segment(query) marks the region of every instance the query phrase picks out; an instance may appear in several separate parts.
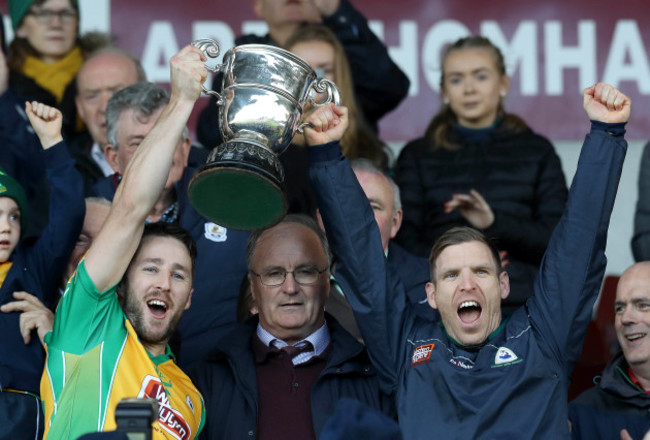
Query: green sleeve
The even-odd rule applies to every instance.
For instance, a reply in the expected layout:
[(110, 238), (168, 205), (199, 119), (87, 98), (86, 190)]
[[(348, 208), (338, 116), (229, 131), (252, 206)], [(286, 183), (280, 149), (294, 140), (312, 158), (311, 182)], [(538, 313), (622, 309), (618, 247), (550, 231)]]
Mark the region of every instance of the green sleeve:
[(75, 273), (69, 281), (55, 314), (53, 329), (45, 338), (48, 348), (53, 348), (66, 352), (78, 355), (85, 353), (102, 342), (122, 341), (127, 331), (125, 327), (125, 316), (117, 300), (116, 285), (103, 292), (99, 292), (85, 269), (85, 260), (82, 260)]

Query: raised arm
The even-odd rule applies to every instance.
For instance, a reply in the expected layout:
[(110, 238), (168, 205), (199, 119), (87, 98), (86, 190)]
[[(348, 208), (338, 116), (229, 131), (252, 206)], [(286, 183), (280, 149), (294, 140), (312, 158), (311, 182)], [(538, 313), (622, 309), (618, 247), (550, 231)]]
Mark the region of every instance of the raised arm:
[(22, 164), (21, 168), (32, 166), (37, 167), (45, 166), (50, 186), (50, 199), (47, 223), (35, 245), (26, 255), (25, 268), (34, 275), (30, 278), (33, 282), (18, 288), (27, 289), (47, 305), (52, 305), (52, 295), (58, 295), (56, 288), (82, 227), (85, 211), (85, 204), (83, 196), (83, 183), (81, 177), (74, 167), (74, 163), (61, 136), (62, 116), (60, 110), (35, 102), (29, 103), (25, 103), (25, 112), (42, 146), (38, 154), (34, 154), (29, 164)]
[(204, 65), (205, 57), (199, 50), (191, 46), (187, 46), (171, 59), (171, 94), (170, 101), (155, 125), (139, 146), (126, 169), (122, 181), (117, 190), (110, 213), (99, 234), (94, 241), (85, 258), (85, 266), (88, 274), (100, 293), (111, 287), (120, 281), (139, 244), (146, 218), (160, 194), (168, 177), (177, 143), (188, 120), (193, 107), (201, 92), (201, 85), (207, 77), (207, 70)]
[(608, 228), (618, 186), (627, 145), (623, 137), (624, 131), (623, 126), (630, 114), (630, 99), (612, 86), (600, 83), (584, 90), (584, 107), (593, 127), (584, 142), (577, 169), (569, 194), (566, 210), (552, 236), (535, 284), (535, 296), (529, 301), (529, 313), (536, 328), (542, 332), (557, 360), (571, 363), (575, 361), (576, 346), (580, 348), (591, 314), (592, 306), (599, 292), (606, 264), (605, 249)]
[[(324, 110), (319, 116), (331, 117), (329, 123), (310, 120), (316, 130), (305, 129), (308, 145), (326, 144), (310, 147), (310, 177), (328, 238), (333, 252), (341, 263), (340, 270), (344, 275), (341, 279), (347, 299), (354, 310), (355, 316), (374, 363), (380, 374), (383, 392), (390, 393), (396, 388), (396, 363), (403, 352), (398, 348), (403, 325), (406, 293), (397, 291), (404, 286), (389, 276), (378, 227), (368, 200), (348, 162), (340, 153), (336, 135), (329, 136), (318, 131), (330, 129), (334, 132), (345, 125), (345, 115), (333, 115)], [(337, 123), (338, 117), (343, 121)]]

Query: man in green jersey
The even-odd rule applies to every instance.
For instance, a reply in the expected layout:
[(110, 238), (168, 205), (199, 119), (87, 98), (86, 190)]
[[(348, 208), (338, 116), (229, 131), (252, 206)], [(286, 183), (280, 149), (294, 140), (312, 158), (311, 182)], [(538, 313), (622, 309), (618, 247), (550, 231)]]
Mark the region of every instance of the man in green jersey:
[(109, 216), (69, 283), (56, 313), (53, 331), (46, 336), (48, 359), (41, 386), (46, 416), (46, 435), (53, 439), (74, 439), (88, 432), (111, 430), (115, 428), (114, 413), (117, 403), (124, 398), (153, 398), (159, 403), (158, 419), (153, 425), (153, 439), (195, 439), (204, 424), (203, 398), (189, 379), (176, 365), (167, 343), (178, 321), (191, 302), (195, 245), (190, 235), (178, 226), (159, 224), (145, 226), (145, 220), (158, 199), (169, 174), (176, 146), (207, 76), (205, 57), (198, 49), (187, 46), (171, 59), (171, 99), (155, 126), (143, 140), (130, 162), (115, 196)]

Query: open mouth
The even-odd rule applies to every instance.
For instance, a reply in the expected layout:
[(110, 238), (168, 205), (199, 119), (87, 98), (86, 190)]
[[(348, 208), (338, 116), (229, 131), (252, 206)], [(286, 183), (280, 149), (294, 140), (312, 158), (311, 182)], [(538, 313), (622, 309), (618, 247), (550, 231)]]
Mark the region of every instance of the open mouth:
[(0, 240), (0, 248), (7, 248), (11, 245), (10, 244), (9, 240)]
[(629, 341), (632, 342), (638, 341), (640, 339), (644, 338), (646, 335), (646, 333), (632, 333), (634, 334), (629, 334), (624, 337)]
[(147, 305), (150, 311), (155, 317), (159, 318), (163, 318), (166, 314), (168, 309), (168, 305), (164, 301), (157, 299), (154, 299), (147, 301)]
[(475, 322), (480, 318), (482, 310), (481, 306), (475, 301), (471, 300), (462, 302), (459, 306), (457, 312), (460, 319), (464, 324), (471, 324)]

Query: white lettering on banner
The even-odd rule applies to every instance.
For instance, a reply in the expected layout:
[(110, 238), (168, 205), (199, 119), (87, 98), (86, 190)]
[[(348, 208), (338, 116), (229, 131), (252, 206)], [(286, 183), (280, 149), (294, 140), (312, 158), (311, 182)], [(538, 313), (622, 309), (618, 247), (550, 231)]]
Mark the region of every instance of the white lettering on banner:
[(110, 20), (111, 16), (110, 12), (111, 8), (111, 0), (79, 0), (79, 11), (80, 15), (79, 20), (80, 31), (82, 34), (91, 31), (96, 31), (110, 33), (111, 27)]
[(574, 68), (579, 70), (579, 90), (595, 83), (597, 78), (596, 67), (596, 26), (593, 20), (580, 20), (578, 24), (578, 46), (568, 47), (562, 46), (562, 24), (558, 21), (549, 21), (544, 25), (545, 47), (545, 64), (546, 94), (552, 96), (559, 96), (564, 94), (563, 74), (564, 68)]
[(399, 60), (399, 66), (410, 79), (410, 83), (409, 96), (417, 95), (420, 91), (419, 63), (417, 25), (415, 21), (406, 20), (399, 23), (399, 30), (400, 46), (388, 46), (388, 52), (392, 59)]
[[(439, 92), (440, 88), (441, 67), (440, 62), (443, 48), (447, 45), (462, 37), (469, 35), (472, 32), (463, 24), (454, 20), (441, 20), (429, 29), (425, 37), (422, 47), (422, 66), (427, 83), (432, 90)], [(403, 60), (394, 60), (400, 66)]]
[(520, 91), (523, 96), (538, 95), (538, 85), (539, 81), (538, 77), (537, 42), (537, 25), (532, 21), (521, 21), (509, 43), (497, 22), (493, 21), (486, 21), (481, 24), (481, 34), (488, 38), (501, 49), (505, 59), (507, 73), (511, 76), (513, 76), (518, 66), (520, 67)]
[(170, 81), (169, 62), (170, 58), (176, 54), (179, 50), (177, 40), (172, 25), (170, 21), (154, 21), (150, 26), (141, 60), (143, 66), (146, 72), (148, 80), (155, 83), (164, 83)]
[[(641, 94), (650, 94), (650, 65), (646, 47), (650, 42), (644, 42), (637, 20), (620, 20), (616, 22), (609, 47), (607, 47), (607, 36), (601, 35), (598, 41), (596, 23), (592, 20), (580, 20), (571, 24), (564, 24), (555, 20), (539, 22), (524, 20), (518, 23), (510, 37), (506, 37), (499, 22), (487, 20), (480, 23), (479, 30), (501, 48), (504, 54), (508, 73), (519, 78), (519, 93), (524, 96), (558, 96), (566, 94), (564, 78), (567, 71), (577, 71), (580, 89), (601, 79), (616, 86), (625, 81), (635, 82)], [(464, 36), (472, 33), (464, 23), (450, 19), (437, 21), (423, 33), (419, 31), (420, 24), (412, 20), (399, 21), (398, 43), (388, 46), (389, 54), (404, 71), (411, 81), (410, 96), (432, 92), (439, 93), (440, 71), (440, 59), (445, 46)], [(149, 78), (153, 82), (165, 83), (169, 81), (169, 59), (180, 49), (171, 21), (153, 21), (150, 25), (141, 60)], [(223, 54), (234, 45), (234, 36), (238, 34), (226, 21), (192, 21), (192, 38), (215, 38), (219, 43)], [(263, 34), (267, 31), (266, 23), (259, 21), (243, 21), (241, 25), (241, 32)], [(577, 40), (575, 44), (565, 44), (563, 36), (568, 26), (576, 26)], [(383, 41), (385, 21), (370, 21), (371, 28)], [(598, 72), (597, 59), (606, 60), (603, 72)], [(539, 70), (543, 62), (544, 70)], [(421, 83), (421, 73), (425, 80)]]
[[(632, 20), (621, 20), (616, 25), (603, 76), (603, 81), (618, 87), (621, 81), (631, 81), (636, 82), (640, 94), (650, 94), (650, 68), (647, 56), (639, 30), (637, 23)], [(629, 55), (629, 64), (625, 61)]]

